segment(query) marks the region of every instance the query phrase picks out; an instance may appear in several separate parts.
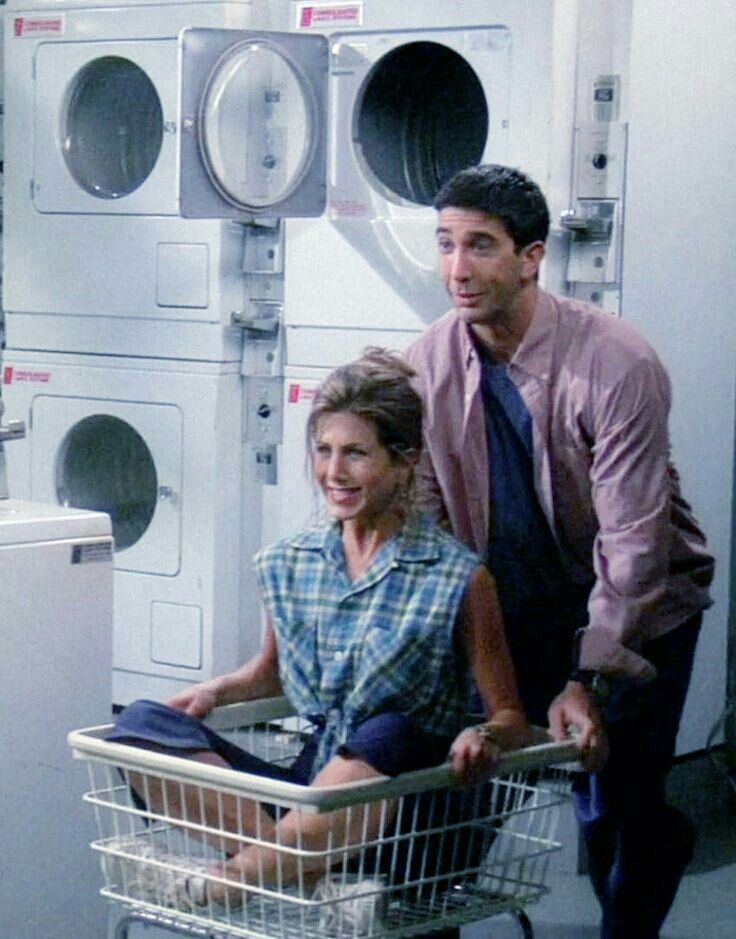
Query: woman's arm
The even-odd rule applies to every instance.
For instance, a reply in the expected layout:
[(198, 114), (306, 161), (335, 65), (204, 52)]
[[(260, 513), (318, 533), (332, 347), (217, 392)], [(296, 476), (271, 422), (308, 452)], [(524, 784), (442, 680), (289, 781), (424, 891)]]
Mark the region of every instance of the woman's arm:
[(472, 577), (464, 607), (464, 637), (466, 652), (475, 684), (481, 696), (488, 721), (480, 728), (470, 728), (462, 732), (453, 744), (451, 751), (454, 771), (463, 778), (488, 771), (501, 751), (523, 747), (530, 742), (530, 732), (518, 692), (514, 669), (504, 632), (502, 617), (494, 582), (486, 567), (480, 565)]
[(167, 702), (169, 706), (183, 711), (191, 716), (199, 718), (206, 716), (214, 707), (265, 697), (273, 697), (282, 693), (278, 667), (278, 650), (274, 631), (269, 621), (266, 627), (263, 648), (240, 668), (230, 673), (206, 681), (176, 695)]

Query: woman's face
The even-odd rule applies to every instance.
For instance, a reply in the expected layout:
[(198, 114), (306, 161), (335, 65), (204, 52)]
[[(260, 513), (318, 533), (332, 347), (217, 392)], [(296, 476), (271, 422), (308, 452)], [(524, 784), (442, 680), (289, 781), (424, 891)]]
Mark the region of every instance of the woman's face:
[(383, 516), (396, 510), (394, 499), (397, 490), (406, 480), (409, 472), (405, 464), (392, 460), (388, 450), (378, 441), (374, 423), (348, 411), (324, 415), (317, 423), (314, 443), (313, 466), (314, 477), (322, 490), (328, 509), (333, 518), (342, 522), (352, 520), (373, 527)]

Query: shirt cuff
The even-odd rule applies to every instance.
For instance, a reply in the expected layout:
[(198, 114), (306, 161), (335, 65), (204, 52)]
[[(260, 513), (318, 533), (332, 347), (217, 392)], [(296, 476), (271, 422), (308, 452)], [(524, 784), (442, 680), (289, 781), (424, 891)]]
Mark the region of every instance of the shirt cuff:
[(646, 682), (656, 677), (656, 669), (648, 660), (632, 650), (625, 647), (606, 630), (601, 627), (592, 626), (576, 631), (574, 645), (573, 670), (591, 673), (599, 673), (612, 677), (627, 678), (636, 682)]

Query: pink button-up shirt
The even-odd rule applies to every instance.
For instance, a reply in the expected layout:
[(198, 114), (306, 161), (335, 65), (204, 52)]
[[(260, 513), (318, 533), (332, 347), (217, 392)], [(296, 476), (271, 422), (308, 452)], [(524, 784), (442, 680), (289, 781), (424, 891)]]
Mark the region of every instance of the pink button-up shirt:
[[(589, 598), (589, 624), (580, 647), (580, 667), (615, 671), (643, 677), (652, 671), (637, 653), (644, 641), (662, 635), (711, 604), (708, 588), (713, 576), (713, 559), (706, 551), (704, 536), (680, 492), (677, 474), (670, 462), (667, 421), (670, 405), (670, 382), (655, 352), (631, 325), (584, 303), (539, 291), (531, 324), (507, 369), (532, 417), (535, 491), (571, 576), (581, 584), (595, 582)], [(489, 458), (481, 390), (481, 366), (467, 326), (451, 311), (434, 323), (407, 351), (406, 358), (419, 375), (418, 386), (425, 404), (425, 447), (418, 473), (420, 504), (467, 545), (485, 557), (487, 552), (491, 511)]]

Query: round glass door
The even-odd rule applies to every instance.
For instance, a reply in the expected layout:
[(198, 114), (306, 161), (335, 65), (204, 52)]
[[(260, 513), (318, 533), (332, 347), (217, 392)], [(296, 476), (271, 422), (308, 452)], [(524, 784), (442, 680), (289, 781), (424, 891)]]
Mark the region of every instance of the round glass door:
[(85, 418), (73, 426), (64, 439), (57, 464), (56, 479), (57, 498), (60, 504), (107, 513), (111, 518), (116, 551), (122, 551), (138, 542), (150, 525), (157, 504), (158, 486), (156, 469), (148, 446), (135, 429), (123, 420), (109, 415), (97, 414)]
[(263, 208), (287, 198), (297, 187), (303, 178), (313, 150), (316, 105), (310, 87), (294, 65), (275, 47), (262, 40), (238, 43), (222, 57), (213, 70), (204, 93), (199, 118), (201, 154), (208, 174), (214, 186), (223, 198), (237, 207)]
[(163, 112), (156, 89), (147, 74), (132, 61), (118, 56), (104, 56), (88, 63), (75, 76), (68, 91), (62, 117), (61, 142), (64, 159), (71, 175), (85, 191), (100, 199), (117, 199), (134, 191), (146, 180), (156, 163), (163, 141)]
[(431, 205), (440, 187), (458, 171), (481, 161), (489, 133), (489, 112), (483, 88), (474, 70), (461, 55), (441, 43), (422, 41), (402, 45), (382, 57), (368, 75), (359, 95), (354, 115), (353, 135), (359, 160), (366, 175), (379, 191), (394, 202)]

